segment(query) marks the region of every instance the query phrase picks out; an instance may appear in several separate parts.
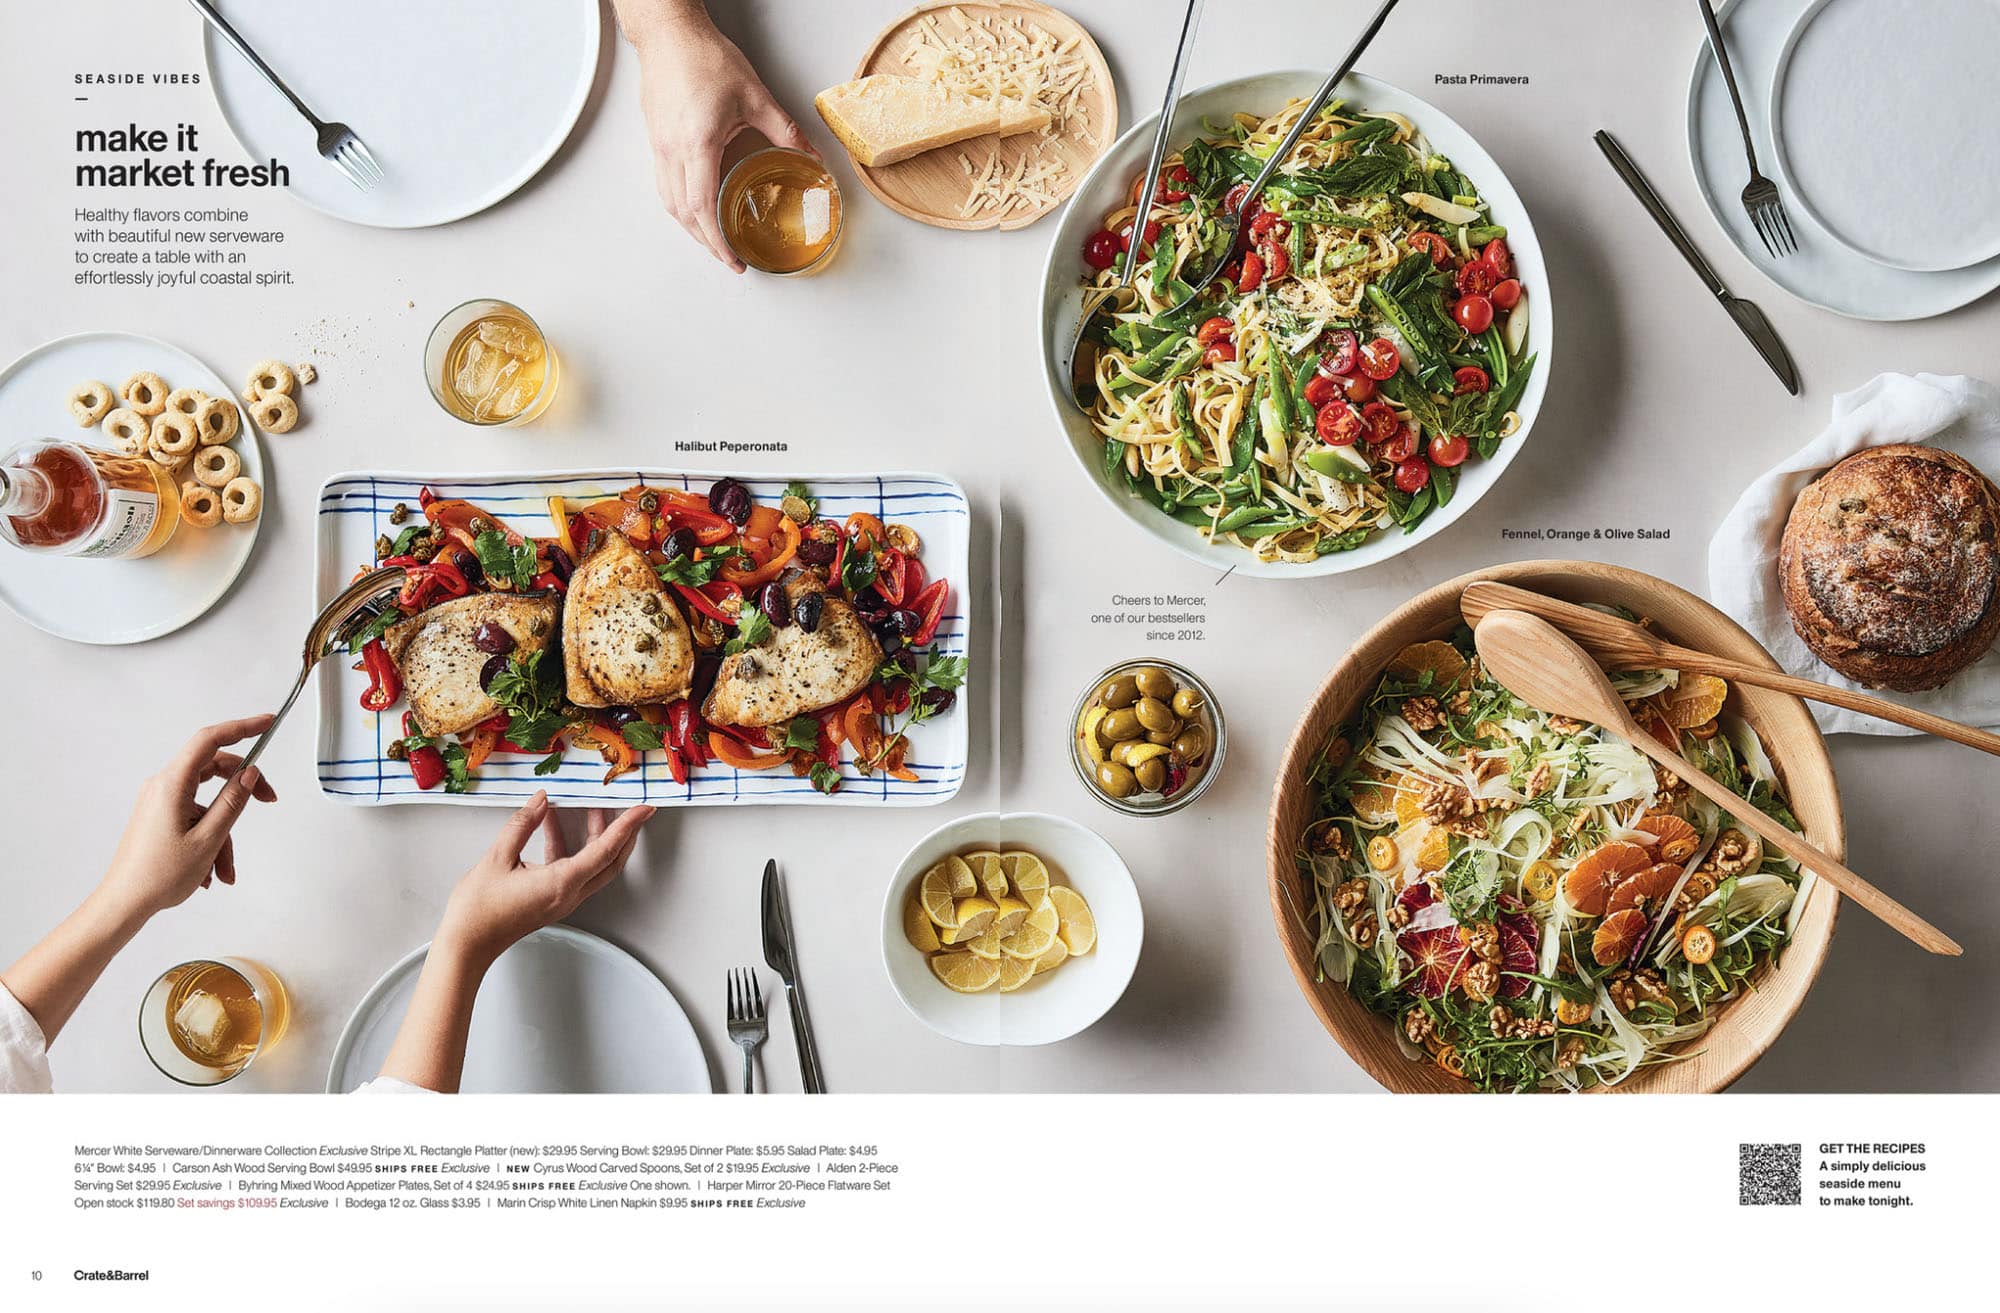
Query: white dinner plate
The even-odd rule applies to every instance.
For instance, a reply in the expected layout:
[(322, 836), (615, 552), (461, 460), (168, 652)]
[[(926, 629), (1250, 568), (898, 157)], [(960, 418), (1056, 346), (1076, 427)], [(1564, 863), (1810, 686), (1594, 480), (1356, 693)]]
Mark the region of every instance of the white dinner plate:
[(1771, 129), (1783, 178), (1801, 205), (1836, 238), (1876, 262), (1917, 272), (1960, 269), (2000, 256), (2000, 133), (1995, 132), (1992, 79), (2000, 46), (2000, 0), (1819, 0), (1805, 12), (1780, 53), (1770, 103)]
[(305, 103), (324, 120), (346, 123), (363, 141), (387, 176), (366, 193), (317, 156), (313, 127), (249, 63), (204, 23), (204, 51), (209, 84), (228, 125), (252, 163), (278, 160), (288, 167), (291, 194), (332, 217), (376, 227), (409, 228), (449, 223), (495, 205), (529, 181), (559, 149), (580, 115), (595, 76), (602, 36), (598, 0), (514, 0), (510, 3), (412, 3), (408, 0), (264, 0), (254, 5), (238, 1), (218, 5), (231, 24)]
[[(247, 525), (221, 524), (205, 529), (183, 524), (165, 548), (140, 560), (87, 560), (33, 553), (0, 544), (0, 601), (31, 625), (71, 641), (110, 645), (136, 643), (171, 633), (201, 617), (225, 595), (249, 559), (261, 529), (262, 519)], [(188, 387), (235, 401), (235, 391), (207, 366), (176, 346), (147, 337), (117, 332), (91, 332), (53, 340), (16, 359), (0, 375), (0, 451), (36, 438), (63, 438), (89, 447), (111, 447), (101, 428), (81, 429), (67, 410), (66, 395), (78, 383), (97, 379), (115, 391), (133, 372), (155, 371), (173, 388)], [(269, 492), (255, 427), (244, 416), (232, 445), (242, 459), (243, 473), (264, 487), (269, 515)]]
[[(695, 1029), (664, 983), (636, 958), (606, 940), (560, 924), (534, 932), (499, 957), (482, 981), (473, 1013), (460, 1088), (463, 1093), (711, 1093), (713, 1088), (708, 1064)], [(377, 1077), (409, 1006), (429, 945), (409, 953), (374, 984), (348, 1020), (333, 1053), (326, 1085), (328, 1093), (346, 1093)]]
[[(1779, 260), (1768, 255), (1740, 200), (1749, 175), (1737, 121), (1705, 38), (1695, 44), (1687, 117), (1690, 162), (1698, 187), (1712, 215), (1744, 257), (1783, 291), (1811, 305), (1859, 319), (1899, 322), (1939, 315), (1979, 299), (2000, 285), (2000, 256), (1960, 268), (1923, 272), (1896, 268), (1867, 257), (1830, 232), (1787, 179), (1782, 184), (1799, 249)], [(1781, 167), (1770, 121), (1774, 79), (1789, 41), (1821, 0), (1736, 0), (1718, 8), (1719, 19), (1745, 103), (1759, 159), (1767, 174)], [(1877, 133), (1866, 153), (1926, 149), (1921, 139), (1928, 131), (1917, 106), (1856, 96), (1844, 116), (1858, 126), (1837, 128), (1841, 132)], [(1787, 104), (1787, 132), (1796, 136), (1808, 126), (1798, 116), (1799, 105)], [(1990, 179), (1954, 178), (1967, 187), (1991, 189)], [(1943, 4), (1988, 5), (1992, 0), (1938, 0)], [(1929, 32), (1900, 33), (1911, 42), (1931, 40)], [(1992, 122), (1989, 110), (1975, 125), (1984, 129)]]

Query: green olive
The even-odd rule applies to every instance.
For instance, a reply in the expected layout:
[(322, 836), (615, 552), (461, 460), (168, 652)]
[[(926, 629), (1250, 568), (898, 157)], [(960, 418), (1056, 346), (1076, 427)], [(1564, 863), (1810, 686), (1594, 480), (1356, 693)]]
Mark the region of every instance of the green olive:
[(1176, 721), (1164, 730), (1149, 730), (1146, 735), (1147, 741), (1157, 744), (1170, 745), (1182, 731), (1183, 727), (1180, 722)]
[(1190, 726), (1173, 742), (1172, 749), (1176, 757), (1186, 764), (1192, 765), (1198, 763), (1205, 755), (1208, 744), (1205, 732), (1199, 726)]
[(1100, 699), (1103, 705), (1114, 710), (1131, 706), (1140, 696), (1138, 684), (1133, 675), (1127, 674), (1114, 677), (1105, 684), (1101, 690)]
[(1109, 712), (1100, 723), (1100, 734), (1112, 743), (1139, 738), (1145, 731), (1136, 711), (1128, 708)]
[(1176, 688), (1173, 678), (1163, 669), (1148, 666), (1135, 671), (1132, 676), (1141, 695), (1157, 699), (1163, 702), (1172, 698)]
[(1183, 720), (1193, 719), (1205, 704), (1201, 695), (1196, 689), (1184, 687), (1174, 693), (1171, 700), (1171, 707), (1175, 714)]
[(1133, 709), (1140, 724), (1149, 730), (1164, 730), (1172, 727), (1176, 719), (1165, 701), (1151, 696), (1143, 696)]
[(1144, 792), (1157, 793), (1163, 788), (1167, 775), (1165, 759), (1161, 757), (1153, 757), (1140, 764), (1133, 772), (1138, 785)]
[(1101, 791), (1113, 798), (1126, 798), (1138, 790), (1138, 781), (1131, 769), (1117, 763), (1107, 761), (1097, 766), (1096, 773), (1096, 782)]

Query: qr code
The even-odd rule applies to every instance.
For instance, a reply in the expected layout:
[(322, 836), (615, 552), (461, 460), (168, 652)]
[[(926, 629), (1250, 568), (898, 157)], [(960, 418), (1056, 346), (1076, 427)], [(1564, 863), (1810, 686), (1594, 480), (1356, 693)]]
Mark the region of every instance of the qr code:
[(1801, 1144), (1765, 1144), (1739, 1143), (1739, 1205), (1801, 1205)]

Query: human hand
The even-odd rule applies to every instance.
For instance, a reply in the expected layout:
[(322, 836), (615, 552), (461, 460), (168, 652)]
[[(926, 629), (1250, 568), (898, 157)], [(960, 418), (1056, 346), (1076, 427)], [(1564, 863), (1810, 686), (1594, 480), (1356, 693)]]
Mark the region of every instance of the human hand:
[[(219, 723), (198, 731), (165, 768), (144, 782), (100, 890), (125, 911), (145, 916), (177, 905), (214, 880), (235, 884), (236, 870), (230, 830), (251, 798), (274, 803), (277, 795), (255, 766), (238, 773), (242, 757), (223, 748), (263, 732), (274, 720), (269, 714)], [(195, 795), (201, 784), (215, 777), (227, 781), (207, 805), (196, 802)]]
[(723, 151), (746, 128), (755, 128), (774, 144), (818, 154), (789, 115), (776, 101), (739, 48), (718, 31), (697, 2), (648, 6), (643, 0), (627, 0), (618, 7), (640, 59), (642, 108), (651, 146), (659, 195), (672, 217), (735, 273), (746, 267), (730, 248), (720, 229), (717, 206)]
[[(657, 810), (649, 805), (632, 808), (610, 821), (605, 810), (593, 808), (587, 814), (585, 847), (570, 856), (556, 813), (540, 791), (508, 820), (492, 847), (453, 889), (437, 932), (436, 945), (444, 954), (460, 956), (481, 971), (515, 942), (535, 930), (562, 920), (622, 872), (643, 825)], [(544, 863), (523, 863), (522, 851), (538, 826), (544, 835)]]

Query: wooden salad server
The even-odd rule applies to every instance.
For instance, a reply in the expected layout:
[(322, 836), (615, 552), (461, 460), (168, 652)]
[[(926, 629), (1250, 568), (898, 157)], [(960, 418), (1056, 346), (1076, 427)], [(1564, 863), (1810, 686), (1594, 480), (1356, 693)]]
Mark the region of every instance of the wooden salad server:
[(1484, 614), (1506, 608), (1535, 615), (1555, 625), (1593, 657), (1602, 668), (1613, 671), (1665, 668), (1704, 674), (1845, 708), (1896, 723), (2000, 756), (2000, 736), (1881, 698), (1708, 654), (1670, 643), (1636, 624), (1598, 610), (1498, 582), (1478, 581), (1463, 590), (1461, 616), (1475, 630)]
[(1661, 744), (1639, 726), (1601, 668), (1586, 651), (1545, 620), (1521, 611), (1504, 609), (1487, 612), (1474, 628), (1478, 654), (1493, 677), (1519, 698), (1546, 713), (1591, 722), (1624, 739), (1725, 810), (1739, 824), (1800, 863), (1913, 942), (1936, 954), (1956, 956), (1964, 951), (1951, 938), (1838, 861), (1790, 831)]

